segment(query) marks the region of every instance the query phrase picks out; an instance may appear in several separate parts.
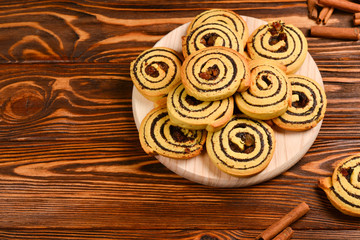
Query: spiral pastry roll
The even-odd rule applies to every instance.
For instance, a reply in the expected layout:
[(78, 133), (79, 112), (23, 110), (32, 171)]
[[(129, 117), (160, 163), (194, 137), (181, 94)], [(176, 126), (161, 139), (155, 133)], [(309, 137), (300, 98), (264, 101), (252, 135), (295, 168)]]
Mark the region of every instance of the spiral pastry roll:
[(287, 108), (286, 112), (277, 118), (273, 119), (273, 122), (280, 127), (287, 130), (300, 131), (306, 130), (315, 127), (319, 121), (323, 119), (326, 109), (327, 101), (325, 93), (322, 87), (314, 80), (304, 76), (296, 75), (291, 75), (287, 77), (291, 83), (292, 91), (292, 102), (291, 106)]
[(233, 114), (234, 106), (234, 101), (232, 97), (227, 98), (222, 100), (214, 101), (201, 101), (187, 94), (182, 83), (172, 90), (169, 94), (167, 98), (167, 107), (171, 122), (175, 125), (190, 129), (205, 129), (212, 132), (220, 128), (226, 124), (229, 120)]
[(217, 9), (213, 9), (211, 10), (205, 11), (200, 14), (196, 16), (190, 24), (187, 30), (187, 35), (194, 29), (200, 25), (202, 25), (205, 23), (222, 23), (227, 25), (231, 28), (234, 29), (241, 43), (242, 49), (244, 49), (247, 40), (249, 35), (249, 32), (247, 24), (244, 19), (234, 12), (229, 10)]
[(275, 139), (274, 132), (271, 127), (261, 120), (253, 120), (240, 115), (234, 115), (226, 125), (221, 130), (208, 134), (206, 142), (206, 148), (210, 158), (220, 170), (232, 175), (240, 177), (250, 176), (261, 172), (269, 163), (274, 153), (275, 143)]
[(145, 51), (138, 56), (130, 65), (130, 76), (135, 86), (141, 94), (150, 100), (155, 102), (165, 97), (174, 86), (181, 81), (181, 67), (182, 61), (179, 55), (174, 50), (163, 47), (156, 47)]
[(146, 115), (141, 124), (139, 131), (139, 136), (141, 145), (145, 152), (152, 155), (158, 154), (164, 156), (177, 159), (187, 159), (199, 155), (201, 152), (206, 139), (206, 131), (202, 130), (190, 130), (173, 125), (170, 121), (166, 107), (162, 106), (155, 108)]
[(360, 155), (354, 155), (356, 156), (351, 156), (340, 161), (337, 165), (333, 173), (332, 177), (320, 179), (319, 183), (319, 187), (323, 189), (327, 196), (333, 206), (343, 213), (348, 215), (360, 217)]
[(214, 101), (227, 98), (233, 95), (237, 90), (246, 89), (249, 85), (249, 68), (246, 58), (234, 50), (224, 47), (208, 47), (195, 52), (185, 59), (181, 71), (181, 79), (188, 94), (202, 101)]
[(250, 66), (251, 84), (247, 91), (235, 94), (235, 101), (239, 109), (245, 114), (253, 118), (264, 120), (272, 119), (281, 115), (285, 112), (291, 103), (291, 86), (286, 74), (279, 67), (274, 64), (274, 62), (268, 61), (255, 60), (250, 62)]
[(304, 61), (307, 54), (308, 47), (306, 38), (300, 30), (291, 24), (286, 25), (281, 21), (275, 21), (259, 27), (255, 30), (249, 38), (247, 44), (248, 53), (251, 59), (261, 59), (274, 60), (287, 67), (287, 74), (295, 73), (301, 66)]
[(205, 23), (196, 27), (187, 35), (183, 39), (182, 46), (183, 54), (185, 58), (192, 53), (201, 49), (212, 46), (221, 46), (231, 48), (241, 53), (244, 51), (243, 43), (234, 29), (223, 23), (220, 22), (216, 23)]

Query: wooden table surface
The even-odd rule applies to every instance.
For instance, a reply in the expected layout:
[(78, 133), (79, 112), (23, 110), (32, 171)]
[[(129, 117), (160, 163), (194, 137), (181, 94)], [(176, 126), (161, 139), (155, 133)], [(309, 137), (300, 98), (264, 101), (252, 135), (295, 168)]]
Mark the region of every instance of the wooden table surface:
[[(317, 187), (317, 179), (330, 175), (336, 161), (353, 154), (360, 153), (360, 42), (313, 38), (309, 36), (310, 26), (317, 24), (307, 16), (306, 1), (287, 0), (273, 1), (268, 0), (194, 1), (175, 0), (171, 1), (75, 1), (8, 1), (0, 1), (0, 195), (0, 239), (249, 239), (253, 239), (267, 227), (304, 200), (312, 208), (306, 215), (290, 226), (294, 229), (293, 239), (360, 239), (359, 218), (343, 215), (331, 205), (322, 190)], [(308, 152), (294, 167), (270, 181), (254, 186), (242, 188), (214, 188), (191, 182), (171, 172), (154, 158), (145, 154), (140, 145), (132, 111), (132, 84), (129, 73), (129, 63), (141, 52), (151, 47), (168, 32), (192, 19), (196, 15), (209, 8), (233, 9), (236, 13), (265, 20), (280, 19), (299, 27), (307, 36), (310, 52), (322, 75), (328, 100), (328, 108), (318, 137)], [(327, 26), (351, 27), (352, 14), (335, 10)]]

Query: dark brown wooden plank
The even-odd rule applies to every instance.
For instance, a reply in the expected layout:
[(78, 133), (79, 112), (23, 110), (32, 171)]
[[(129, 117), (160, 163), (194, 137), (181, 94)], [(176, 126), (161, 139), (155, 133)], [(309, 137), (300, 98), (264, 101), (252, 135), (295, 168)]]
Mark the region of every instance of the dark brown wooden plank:
[[(291, 23), (294, 21), (300, 23), (307, 20), (307, 9), (304, 1), (267, 1), (265, 8), (263, 2), (245, 1), (237, 2), (227, 1), (220, 5), (217, 1), (179, 2), (158, 1), (154, 3), (132, 1), (128, 2), (117, 1), (102, 4), (85, 1), (67, 1), (60, 3), (54, 1), (20, 2), (8, 3), (0, 9), (0, 58), (0, 62), (76, 61), (89, 62), (99, 62), (112, 61), (126, 49), (130, 49), (141, 47), (150, 47), (163, 36), (175, 28), (189, 21), (195, 16), (206, 9), (219, 8), (231, 9), (240, 14), (264, 19), (281, 18)], [(293, 16), (300, 16), (296, 20)], [(300, 27), (307, 29), (306, 25)]]
[[(133, 85), (129, 75), (129, 62), (136, 56), (130, 56), (119, 63), (107, 64), (103, 63), (85, 64), (80, 63), (68, 64), (37, 64), (36, 68), (31, 64), (10, 64), (0, 70), (0, 104), (1, 108), (0, 117), (0, 141), (12, 140), (53, 140), (57, 139), (68, 140), (101, 140), (128, 139), (137, 142), (137, 130), (134, 123), (131, 102)], [(336, 72), (336, 76), (332, 76), (332, 72), (322, 71), (326, 91), (328, 99), (328, 109), (318, 138), (360, 138), (360, 106), (357, 97), (360, 90), (360, 81), (356, 78), (358, 66), (354, 64), (346, 67), (333, 65), (331, 71)]]
[(51, 65), (47, 64), (39, 65), (35, 68), (31, 65), (10, 65), (0, 70), (0, 104), (2, 108), (0, 123), (0, 140), (38, 140), (61, 139), (72, 139), (77, 135), (82, 139), (122, 139), (126, 138), (137, 139), (137, 131), (134, 124), (131, 105), (132, 84), (128, 74), (128, 66), (113, 64), (103, 65), (105, 64), (89, 65), (82, 64), (70, 65), (65, 64)]
[(109, 142), (76, 142), (38, 143), (16, 142), (0, 146), (0, 185), (2, 186), (0, 194), (0, 227), (5, 228), (56, 228), (111, 228), (127, 230), (136, 229), (205, 229), (209, 230), (236, 229), (245, 230), (249, 228), (259, 230), (264, 229), (302, 201), (307, 202), (311, 209), (309, 213), (294, 224), (294, 229), (355, 229), (359, 228), (357, 219), (340, 213), (330, 204), (325, 195), (317, 186), (317, 179), (331, 175), (335, 161), (358, 152), (360, 140), (347, 141), (333, 140), (316, 142), (302, 160), (287, 172), (268, 182), (251, 187), (230, 189), (208, 187), (194, 183), (172, 173), (156, 160), (141, 153), (140, 146), (133, 145), (125, 141)]
[[(248, 240), (253, 240), (259, 233), (259, 231), (249, 230), (242, 231), (238, 230), (209, 231), (199, 230), (135, 230), (131, 231), (113, 230), (80, 230), (69, 232), (65, 230), (6, 230), (0, 231), (0, 237), (4, 239), (19, 239), (23, 240), (30, 239), (41, 239), (45, 240), (58, 239), (80, 240), (85, 239), (91, 240), (100, 239), (105, 239), (109, 240), (118, 239), (132, 239), (161, 240), (166, 239), (189, 240), (233, 240), (237, 239)], [(359, 231), (355, 230), (340, 230), (336, 231), (332, 230), (299, 230), (295, 229), (292, 240), (310, 239), (325, 240), (348, 240), (350, 235), (355, 239), (360, 237)]]

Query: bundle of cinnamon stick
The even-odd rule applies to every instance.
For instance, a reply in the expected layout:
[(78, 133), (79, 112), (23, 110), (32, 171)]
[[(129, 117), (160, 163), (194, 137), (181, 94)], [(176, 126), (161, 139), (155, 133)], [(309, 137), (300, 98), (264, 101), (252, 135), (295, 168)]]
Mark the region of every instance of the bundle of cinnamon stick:
[(356, 26), (360, 25), (360, 12), (356, 13), (354, 13), (353, 22), (354, 25)]
[(256, 240), (287, 240), (291, 238), (293, 233), (293, 232), (292, 228), (288, 226), (300, 218), (308, 212), (310, 208), (309, 207), (305, 202), (302, 202), (296, 207), (277, 221), (270, 226), (264, 231), (259, 235), (256, 238)]
[(309, 16), (310, 18), (315, 19), (317, 24), (321, 24), (321, 23), (325, 25), (327, 23), (331, 16), (334, 10), (334, 7), (328, 7), (326, 6), (322, 7), (321, 9), (320, 5), (319, 7), (318, 0), (308, 0), (308, 5)]
[[(356, 3), (346, 0), (308, 0), (308, 5), (309, 17), (316, 20), (317, 24), (326, 24), (330, 18), (335, 9), (338, 9), (342, 11), (349, 12), (354, 14), (354, 19), (353, 24), (356, 26), (360, 25), (360, 4)], [(311, 35), (316, 37), (333, 38), (348, 40), (360, 40), (360, 33), (358, 28), (354, 27), (349, 28), (337, 27), (313, 26), (311, 28)]]

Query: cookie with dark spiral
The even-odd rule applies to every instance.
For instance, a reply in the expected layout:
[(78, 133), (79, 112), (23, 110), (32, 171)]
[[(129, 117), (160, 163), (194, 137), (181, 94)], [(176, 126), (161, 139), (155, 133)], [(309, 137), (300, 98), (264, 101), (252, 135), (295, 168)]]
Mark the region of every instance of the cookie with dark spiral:
[(170, 121), (166, 107), (160, 106), (149, 112), (143, 120), (139, 129), (139, 137), (141, 145), (145, 152), (152, 155), (158, 154), (166, 157), (178, 159), (187, 159), (199, 155), (201, 152), (206, 139), (206, 130), (190, 130), (173, 125)]
[(239, 109), (245, 114), (253, 118), (264, 120), (269, 120), (277, 117), (283, 114), (287, 109), (291, 103), (291, 85), (284, 71), (272, 61), (255, 60), (250, 62), (250, 69), (251, 83), (247, 91), (235, 94), (235, 101)]
[(143, 52), (130, 64), (130, 76), (135, 86), (141, 94), (151, 101), (156, 102), (165, 97), (172, 88), (181, 81), (181, 72), (180, 74), (182, 60), (178, 53), (170, 48), (160, 47), (154, 47)]
[(286, 112), (273, 120), (274, 123), (280, 127), (287, 130), (298, 131), (303, 131), (315, 127), (324, 117), (325, 112), (327, 104), (327, 100), (324, 89), (314, 80), (310, 78), (304, 76), (296, 75), (289, 75), (288, 78), (291, 83), (292, 91), (292, 104), (287, 108)]
[(167, 107), (171, 122), (176, 125), (186, 128), (191, 129), (205, 129), (212, 132), (220, 128), (226, 124), (229, 120), (233, 114), (234, 107), (234, 103), (233, 96), (222, 100), (214, 101), (201, 101), (189, 95), (185, 90), (183, 84), (180, 84), (172, 90), (169, 94), (167, 98)]
[(231, 48), (241, 53), (245, 50), (244, 49), (243, 40), (238, 36), (237, 32), (233, 28), (228, 25), (221, 22), (216, 22), (214, 23), (204, 23), (192, 29), (182, 40), (182, 48), (183, 54), (185, 58), (194, 52), (207, 47), (214, 46), (221, 46)]
[(333, 173), (332, 177), (320, 179), (319, 183), (319, 187), (323, 189), (331, 203), (337, 209), (345, 214), (352, 216), (360, 217), (360, 155), (354, 155), (346, 158), (337, 163), (336, 167)]
[(258, 173), (265, 169), (271, 160), (275, 149), (275, 137), (274, 132), (270, 126), (263, 121), (250, 119), (241, 115), (234, 115), (224, 127), (218, 131), (208, 134), (206, 142), (206, 148), (210, 158), (215, 165), (221, 170), (229, 174), (240, 177), (247, 177)]
[(233, 95), (236, 91), (245, 90), (249, 85), (249, 70), (248, 63), (245, 57), (238, 52), (232, 49), (224, 47), (208, 47), (195, 52), (186, 58), (181, 69), (181, 79), (187, 92), (192, 96), (199, 100), (206, 101), (214, 101), (227, 98)]
[(234, 29), (237, 35), (241, 42), (241, 44), (244, 48), (249, 35), (248, 27), (246, 21), (240, 16), (234, 12), (229, 10), (221, 9), (212, 9), (203, 12), (196, 16), (192, 21), (189, 26), (187, 30), (188, 35), (192, 30), (200, 25), (207, 23), (220, 23), (225, 24), (231, 28)]
[(287, 74), (295, 73), (300, 68), (306, 57), (308, 48), (307, 41), (300, 29), (290, 24), (286, 24), (281, 21), (274, 21), (261, 26), (254, 31), (249, 38), (247, 44), (247, 49), (251, 59), (261, 59), (277, 61), (279, 63), (287, 67)]

